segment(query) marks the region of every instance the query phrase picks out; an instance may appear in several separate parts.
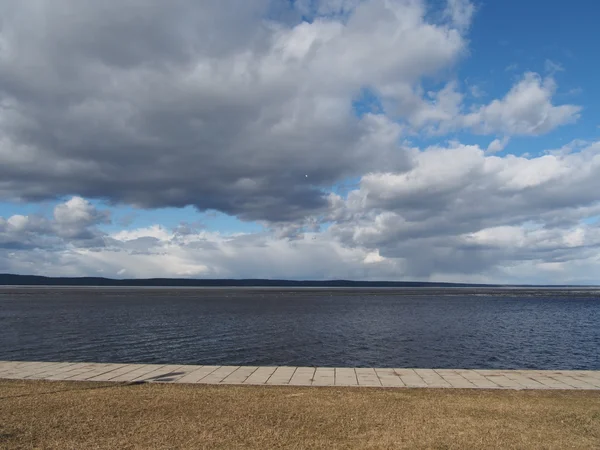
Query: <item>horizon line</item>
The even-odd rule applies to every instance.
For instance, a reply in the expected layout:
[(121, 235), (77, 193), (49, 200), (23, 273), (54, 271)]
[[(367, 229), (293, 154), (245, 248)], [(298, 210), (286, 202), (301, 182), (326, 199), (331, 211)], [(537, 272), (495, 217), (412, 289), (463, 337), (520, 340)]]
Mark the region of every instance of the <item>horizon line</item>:
[[(530, 288), (541, 287), (572, 288), (576, 287), (589, 288), (600, 287), (600, 285), (588, 284), (519, 284), (448, 282), (440, 281), (409, 281), (331, 279), (319, 280), (301, 279), (303, 280), (286, 279), (254, 278), (184, 278), (162, 277), (140, 278), (114, 278), (98, 276), (53, 276), (0, 273), (0, 286), (27, 286), (31, 285), (44, 286), (61, 286), (55, 283), (47, 284), (40, 283), (44, 281), (68, 282), (62, 286), (124, 286), (128, 285), (133, 287), (140, 283), (146, 283), (139, 286), (190, 287), (301, 287), (352, 287), (377, 287), (377, 285), (387, 285), (382, 287), (504, 287)], [(109, 283), (97, 284), (93, 284), (93, 281)], [(15, 283), (18, 279), (22, 283)], [(167, 283), (161, 285), (156, 282)]]

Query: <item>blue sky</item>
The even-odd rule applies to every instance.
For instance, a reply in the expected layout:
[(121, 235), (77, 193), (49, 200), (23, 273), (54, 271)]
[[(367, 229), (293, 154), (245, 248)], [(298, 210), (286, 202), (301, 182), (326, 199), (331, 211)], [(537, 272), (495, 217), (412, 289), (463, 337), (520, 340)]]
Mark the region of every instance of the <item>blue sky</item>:
[(594, 80), (599, 64), (595, 55), (597, 51), (596, 45), (599, 35), (595, 19), (600, 10), (600, 5), (590, 0), (577, 0), (567, 5), (563, 2), (534, 0), (526, 1), (507, 0), (502, 2), (492, 1), (480, 3), (469, 34), (470, 44), (470, 54), (460, 66), (459, 75), (461, 79), (480, 84), (482, 89), (493, 98), (497, 98), (509, 89), (515, 78), (525, 71), (533, 71), (539, 73), (550, 73), (549, 61), (563, 69), (553, 73), (559, 87), (555, 97), (559, 102), (576, 103), (584, 106), (584, 113), (577, 123), (544, 136), (517, 142), (513, 151), (518, 154), (525, 145), (533, 152), (553, 147), (557, 148), (575, 138), (593, 140), (599, 137), (600, 87)]
[(285, 10), (263, 1), (226, 0), (220, 5), (200, 5), (186, 0), (177, 5), (108, 1), (103, 9), (66, 0), (72, 14), (56, 15), (49, 1), (28, 7), (12, 0), (0, 6), (0, 13), (20, 15), (0, 35), (7, 50), (0, 55), (0, 92), (5, 106), (0, 112), (0, 168), (0, 271), (30, 271), (32, 255), (46, 255), (39, 273), (147, 276), (249, 276), (303, 278), (373, 278), (500, 282), (596, 282), (593, 267), (600, 267), (594, 248), (600, 244), (597, 151), (600, 139), (600, 89), (597, 82), (598, 3), (581, 0), (575, 2), (447, 0), (296, 0)]

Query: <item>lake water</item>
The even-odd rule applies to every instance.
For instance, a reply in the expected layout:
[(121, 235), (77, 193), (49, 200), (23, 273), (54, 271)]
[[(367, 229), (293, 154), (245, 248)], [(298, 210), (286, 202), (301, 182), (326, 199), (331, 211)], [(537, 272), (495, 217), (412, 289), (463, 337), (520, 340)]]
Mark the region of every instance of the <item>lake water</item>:
[(0, 287), (0, 360), (18, 360), (239, 365), (261, 365), (450, 368), (600, 369), (600, 289), (445, 289), (433, 288), (411, 289), (315, 289), (101, 288), (26, 288)]

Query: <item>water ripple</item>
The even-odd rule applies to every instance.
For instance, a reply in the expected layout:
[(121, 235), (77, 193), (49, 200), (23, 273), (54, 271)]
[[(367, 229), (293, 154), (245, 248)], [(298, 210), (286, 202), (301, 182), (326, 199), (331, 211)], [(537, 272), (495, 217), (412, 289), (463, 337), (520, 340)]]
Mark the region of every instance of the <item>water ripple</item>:
[(59, 360), (111, 362), (255, 365), (351, 366), (467, 368), (600, 369), (600, 289), (329, 289), (232, 289), (0, 288), (0, 359)]

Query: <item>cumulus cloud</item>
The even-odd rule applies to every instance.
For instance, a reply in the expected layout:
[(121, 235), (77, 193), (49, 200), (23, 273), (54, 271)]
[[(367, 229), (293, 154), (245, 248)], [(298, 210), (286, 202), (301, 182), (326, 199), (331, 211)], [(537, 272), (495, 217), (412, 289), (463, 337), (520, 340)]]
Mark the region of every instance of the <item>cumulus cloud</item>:
[(556, 90), (556, 83), (552, 77), (543, 78), (537, 73), (527, 72), (509, 91), (502, 99), (496, 99), (485, 105), (472, 105), (469, 112), (465, 111), (464, 96), (456, 81), (451, 81), (438, 91), (432, 91), (424, 95), (415, 91), (411, 97), (407, 94), (404, 101), (408, 101), (410, 108), (406, 117), (413, 128), (418, 131), (424, 130), (430, 134), (439, 135), (460, 130), (469, 130), (477, 134), (504, 134), (508, 136), (535, 136), (547, 133), (563, 125), (574, 123), (579, 119), (582, 107), (570, 104), (555, 105), (552, 98)]
[(108, 211), (99, 211), (88, 201), (80, 197), (74, 197), (64, 203), (57, 205), (54, 210), (54, 217), (53, 226), (58, 236), (71, 239), (79, 239), (91, 236), (93, 234), (90, 230), (90, 227), (98, 224), (110, 222), (110, 215)]
[(80, 197), (74, 197), (64, 203), (59, 204), (54, 208), (52, 219), (40, 214), (24, 215), (13, 215), (7, 218), (0, 217), (0, 249), (45, 249), (50, 248), (59, 250), (66, 245), (84, 246), (91, 245), (102, 245), (103, 233), (98, 230), (97, 225), (110, 223), (110, 213), (104, 210), (100, 211), (87, 200)]
[(501, 132), (510, 135), (538, 135), (548, 132), (561, 125), (572, 123), (578, 119), (581, 110), (580, 106), (570, 105), (554, 106), (550, 100), (556, 89), (556, 84), (552, 78), (543, 79), (537, 74), (529, 72), (513, 87), (503, 99), (493, 101), (489, 104), (480, 107), (462, 119), (464, 125), (482, 134)]
[(549, 154), (534, 158), (512, 156), (500, 157), (489, 155), (477, 146), (432, 147), (423, 151), (413, 150), (414, 168), (406, 173), (373, 173), (363, 177), (359, 189), (352, 191), (345, 200), (333, 194), (330, 198), (332, 227), (328, 231), (347, 246), (377, 250), (384, 257), (406, 261), (406, 275), (420, 277), (446, 273), (466, 274), (497, 270), (508, 261), (515, 263), (526, 260), (553, 261), (579, 260), (584, 257), (597, 257), (598, 225), (586, 223), (586, 219), (600, 214), (600, 200), (596, 193), (600, 191), (600, 143), (592, 143), (578, 151)]
[[(579, 141), (530, 157), (501, 153), (514, 136), (539, 136), (576, 121), (582, 113), (581, 106), (556, 103), (557, 84), (552, 76), (562, 68), (548, 60), (545, 75), (525, 72), (502, 97), (485, 101), (472, 85), (469, 96), (451, 69), (468, 55), (469, 29), (478, 12), (469, 0), (330, 0), (289, 2), (226, 0), (216, 2), (139, 0), (109, 1), (44, 0), (35, 2), (4, 0), (0, 8), (0, 200), (38, 201), (69, 197), (49, 214), (13, 215), (0, 219), (0, 270), (55, 275), (158, 276), (404, 279), (494, 282), (588, 282), (600, 269), (598, 257), (600, 202), (600, 143)], [(107, 231), (111, 206), (96, 207), (98, 198), (108, 205), (124, 204), (141, 208), (194, 206), (199, 210), (215, 210), (263, 225), (263, 233), (212, 233), (190, 223), (168, 228), (159, 223), (138, 229), (123, 221), (121, 231)], [(455, 132), (490, 136), (487, 148), (457, 142)], [(444, 143), (421, 148), (410, 142), (413, 137), (438, 137)], [(345, 183), (352, 187), (343, 196), (336, 187)]]
[(511, 139), (507, 136), (506, 136), (501, 139), (496, 139), (491, 142), (488, 146), (487, 149), (487, 153), (490, 154), (496, 153), (501, 151), (505, 149), (505, 148)]
[[(351, 102), (364, 86), (397, 93), (417, 85), (421, 77), (434, 74), (457, 61), (467, 46), (463, 33), (465, 2), (452, 2), (453, 21), (435, 23), (428, 19), (428, 4), (415, 0), (322, 1), (312, 22), (302, 21), (298, 10), (283, 11), (267, 0), (229, 0), (211, 3), (182, 0), (172, 2), (131, 0), (98, 2), (67, 0), (28, 2), (9, 0), (0, 3), (3, 25), (0, 31), (0, 198), (33, 201), (71, 194), (147, 207), (195, 205), (200, 210), (215, 209), (249, 220), (295, 221), (327, 206), (321, 189), (341, 180), (384, 167), (403, 170), (408, 164), (400, 149), (381, 134), (396, 126), (386, 115), (356, 117)], [(343, 16), (328, 13), (337, 10), (348, 12)]]

